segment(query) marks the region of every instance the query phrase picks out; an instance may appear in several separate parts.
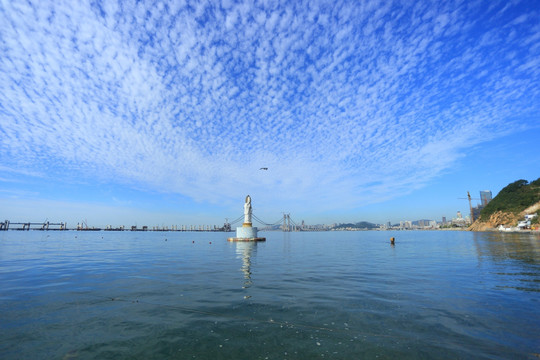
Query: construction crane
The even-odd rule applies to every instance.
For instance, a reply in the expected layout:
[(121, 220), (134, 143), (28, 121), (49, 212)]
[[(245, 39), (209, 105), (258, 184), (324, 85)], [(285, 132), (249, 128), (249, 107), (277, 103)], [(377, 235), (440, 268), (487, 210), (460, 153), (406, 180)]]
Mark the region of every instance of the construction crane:
[(468, 199), (469, 203), (470, 213), (471, 219), (471, 223), (474, 223), (475, 219), (474, 218), (474, 214), (471, 200), (482, 200), (478, 198), (471, 198), (469, 191), (467, 191), (467, 198), (457, 198), (460, 199)]

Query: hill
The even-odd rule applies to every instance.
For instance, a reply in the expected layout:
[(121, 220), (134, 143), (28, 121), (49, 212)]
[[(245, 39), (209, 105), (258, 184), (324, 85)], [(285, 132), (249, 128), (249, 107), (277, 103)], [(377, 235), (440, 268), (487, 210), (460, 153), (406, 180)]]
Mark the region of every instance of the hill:
[(527, 180), (519, 180), (512, 183), (503, 188), (493, 200), (481, 211), (479, 219), (471, 225), (470, 230), (477, 231), (482, 231), (495, 228), (501, 225), (515, 226), (520, 219), (526, 214), (536, 213), (540, 208), (540, 178), (529, 183)]
[(339, 224), (331, 229), (336, 230), (347, 230), (356, 229), (360, 230), (360, 229), (364, 230), (368, 230), (375, 229), (379, 227), (379, 225), (364, 221), (360, 221), (362, 222), (352, 223), (347, 223)]

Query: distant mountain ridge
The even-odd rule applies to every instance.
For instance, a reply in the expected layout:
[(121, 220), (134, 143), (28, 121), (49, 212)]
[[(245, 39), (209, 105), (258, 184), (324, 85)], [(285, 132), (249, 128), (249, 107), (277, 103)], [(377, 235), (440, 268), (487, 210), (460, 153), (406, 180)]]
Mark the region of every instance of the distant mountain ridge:
[(336, 226), (332, 228), (336, 230), (341, 229), (365, 229), (369, 230), (378, 228), (380, 226), (379, 225), (372, 223), (364, 221), (360, 221), (362, 222), (352, 223), (345, 223), (336, 225)]
[(491, 200), (481, 212), (479, 219), (474, 222), (469, 229), (473, 231), (483, 231), (496, 228), (500, 225), (511, 226), (515, 226), (520, 219), (526, 214), (532, 214), (537, 213), (540, 209), (540, 178), (529, 183), (527, 180), (518, 180), (508, 185), (499, 192), (496, 197)]

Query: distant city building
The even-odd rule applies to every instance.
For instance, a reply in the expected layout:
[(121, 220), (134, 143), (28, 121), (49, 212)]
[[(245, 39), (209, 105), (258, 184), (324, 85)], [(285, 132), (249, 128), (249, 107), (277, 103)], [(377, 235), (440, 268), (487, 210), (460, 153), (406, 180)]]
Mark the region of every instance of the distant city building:
[(457, 214), (457, 218), (452, 219), (452, 225), (460, 227), (463, 227), (467, 225), (468, 221), (467, 219), (463, 218), (460, 211), (458, 211)]
[(472, 208), (473, 212), (473, 215), (474, 219), (479, 219), (481, 210), (484, 208), (484, 205), (477, 205), (477, 206)]
[[(480, 195), (481, 203), (482, 207), (485, 207), (492, 199), (492, 193), (490, 190), (486, 190), (484, 191), (480, 191)], [(476, 219), (476, 216), (475, 217)]]
[(447, 220), (446, 222), (446, 218), (444, 215), (442, 218), (442, 223), (443, 225), (446, 224)]
[(491, 191), (487, 190), (484, 191), (480, 191), (480, 197), (481, 203), (476, 206), (471, 208), (472, 212), (471, 216), (472, 215), (474, 219), (478, 219), (480, 216), (480, 214), (483, 209), (492, 199), (492, 195)]

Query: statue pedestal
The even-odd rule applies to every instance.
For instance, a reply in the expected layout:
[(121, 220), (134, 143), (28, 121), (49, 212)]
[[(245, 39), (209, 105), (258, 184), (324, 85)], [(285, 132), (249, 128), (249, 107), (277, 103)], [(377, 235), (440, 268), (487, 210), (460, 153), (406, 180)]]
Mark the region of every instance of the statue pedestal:
[(257, 235), (258, 231), (257, 227), (237, 227), (236, 232), (236, 237), (239, 238), (257, 238)]
[(232, 238), (228, 238), (228, 241), (264, 241), (267, 239), (258, 237), (258, 231), (257, 227), (248, 226), (247, 227), (245, 223), (242, 227), (237, 227), (236, 230), (236, 237)]

